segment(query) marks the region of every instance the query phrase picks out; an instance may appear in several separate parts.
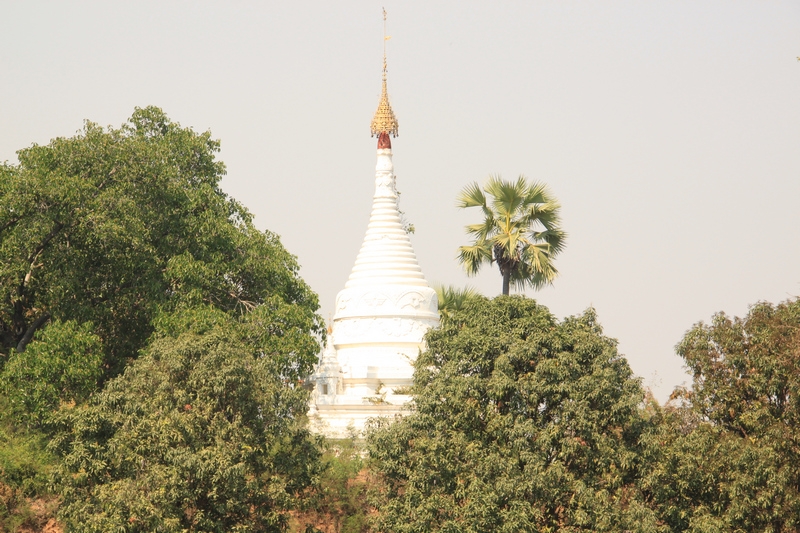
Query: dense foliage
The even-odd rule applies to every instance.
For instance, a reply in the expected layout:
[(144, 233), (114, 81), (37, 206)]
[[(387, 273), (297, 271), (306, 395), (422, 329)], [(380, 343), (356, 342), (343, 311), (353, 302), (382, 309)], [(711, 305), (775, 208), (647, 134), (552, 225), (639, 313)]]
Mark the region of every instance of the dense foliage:
[[(0, 459), (0, 529), (12, 529), (24, 522), (25, 498), (45, 497), (46, 479), (54, 468), (58, 474), (52, 486), (61, 494), (61, 513), (70, 531), (145, 530), (280, 530), (286, 528), (286, 511), (319, 469), (317, 444), (303, 428), (307, 391), (300, 386), (315, 362), (321, 328), (316, 296), (298, 275), (298, 265), (273, 233), (257, 231), (248, 212), (218, 188), (225, 167), (215, 158), (220, 143), (170, 121), (160, 109), (138, 109), (122, 128), (102, 128), (89, 122), (77, 135), (19, 151), (19, 164), (0, 165), (0, 384), (3, 390), (0, 417), (4, 449)], [(52, 455), (42, 447), (49, 439)]]
[(694, 375), (693, 389), (677, 392), (685, 403), (681, 407), (665, 410), (654, 426), (655, 432), (649, 439), (646, 459), (651, 466), (642, 482), (662, 518), (672, 531), (713, 532), (740, 531), (757, 532), (793, 532), (800, 529), (800, 364), (800, 299), (776, 305), (760, 303), (752, 307), (745, 318), (732, 318), (722, 313), (715, 315), (711, 324), (699, 323), (688, 332), (676, 349)]
[(612, 339), (603, 336), (593, 311), (559, 322), (545, 308), (526, 298), (502, 296), (492, 301), (474, 297), (427, 337), (428, 349), (417, 359), (413, 389), (416, 412), (394, 424), (380, 423), (369, 436), (370, 457), (385, 486), (378, 503), (377, 530), (398, 532), (435, 531), (462, 532), (509, 531), (600, 531), (645, 530), (655, 522), (652, 514), (636, 500), (637, 444), (642, 423), (638, 410), (644, 394)]
[[(13, 426), (8, 419), (0, 414), (0, 531), (14, 532), (19, 528), (28, 528), (28, 531), (40, 531), (45, 524), (54, 514), (57, 503), (54, 498), (46, 496), (51, 471), (55, 464), (55, 458), (46, 449), (47, 440), (39, 432)], [(30, 502), (36, 498), (40, 512), (34, 512)], [(5, 412), (6, 406), (0, 397), (0, 413)]]
[(361, 442), (351, 438), (324, 441), (321, 473), (314, 484), (307, 492), (302, 512), (295, 517), (295, 530), (310, 533), (365, 533), (370, 531), (368, 516), (371, 510), (367, 495), (370, 487), (374, 487), (375, 481), (366, 465), (367, 461), (362, 456), (364, 450)]
[[(276, 371), (276, 360), (262, 352), (263, 343), (245, 329), (219, 317), (220, 324), (200, 333), (193, 331), (156, 340), (144, 355), (111, 382), (88, 405), (62, 410), (59, 420), (65, 431), (59, 432), (51, 448), (63, 457), (56, 479), (62, 498), (61, 514), (71, 531), (102, 532), (121, 530), (178, 532), (285, 531), (294, 499), (319, 471), (317, 442), (303, 429), (308, 396), (302, 388), (286, 386), (287, 372)], [(260, 319), (277, 323), (285, 318), (266, 311)]]
[(38, 331), (54, 321), (88, 324), (102, 342), (105, 377), (116, 375), (147, 344), (156, 315), (186, 302), (205, 302), (230, 312), (246, 311), (273, 295), (304, 306), (316, 307), (316, 298), (296, 274), (298, 267), (273, 234), (257, 232), (243, 207), (220, 191), (219, 183), (225, 166), (214, 158), (220, 144), (207, 133), (199, 134), (170, 121), (160, 109), (150, 107), (136, 110), (130, 120), (120, 128), (104, 129), (89, 121), (76, 137), (55, 139), (45, 146), (34, 146), (18, 151), (19, 165), (0, 165), (0, 365), (24, 351)]
[(61, 403), (80, 402), (85, 400), (95, 391), (101, 374), (102, 354), (102, 342), (92, 331), (89, 322), (79, 326), (73, 321), (64, 322), (56, 321), (47, 327), (29, 344), (24, 352), (15, 354), (5, 367), (1, 381), (7, 393), (8, 413), (20, 423), (30, 428), (36, 428), (45, 425), (51, 414)]

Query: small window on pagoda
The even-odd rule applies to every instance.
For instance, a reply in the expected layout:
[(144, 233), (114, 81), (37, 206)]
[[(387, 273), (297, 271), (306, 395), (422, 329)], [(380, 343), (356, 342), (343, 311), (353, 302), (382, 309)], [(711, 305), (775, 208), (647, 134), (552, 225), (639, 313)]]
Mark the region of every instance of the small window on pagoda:
[(323, 384), (321, 385), (322, 389), (321, 393), (324, 395), (328, 395), (328, 384)]

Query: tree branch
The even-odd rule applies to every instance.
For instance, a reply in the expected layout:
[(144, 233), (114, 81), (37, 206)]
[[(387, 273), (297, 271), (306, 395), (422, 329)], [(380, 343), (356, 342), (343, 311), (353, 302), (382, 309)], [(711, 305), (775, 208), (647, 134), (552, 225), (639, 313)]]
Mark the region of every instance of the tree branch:
[(57, 221), (54, 227), (30, 255), (27, 260), (29, 267), (28, 271), (21, 281), (17, 288), (18, 302), (21, 302), (24, 295), (26, 285), (30, 281), (35, 264), (38, 257), (49, 243), (65, 225)]
[(64, 224), (60, 222), (56, 222), (53, 228), (43, 240), (37, 247), (30, 255), (28, 259), (28, 263), (33, 263), (35, 259), (44, 249), (55, 236), (64, 228)]
[(49, 313), (44, 313), (32, 323), (25, 333), (22, 338), (19, 342), (16, 347), (16, 351), (20, 353), (24, 352), (26, 347), (30, 342), (37, 329), (39, 328), (50, 319)]
[(30, 342), (33, 334), (49, 317), (46, 313), (34, 322), (30, 327), (26, 328), (24, 316), (25, 312), (24, 299), (26, 286), (30, 281), (36, 260), (52, 239), (64, 228), (64, 224), (57, 222), (51, 230), (29, 256), (27, 260), (29, 265), (28, 271), (17, 286), (17, 297), (13, 303), (14, 311), (13, 323), (15, 324), (15, 335), (20, 335), (24, 329), (25, 332), (17, 345), (23, 349), (17, 351), (24, 351), (24, 347)]
[(17, 218), (13, 218), (1, 226), (0, 227), (0, 233), (11, 227), (21, 220), (21, 216)]

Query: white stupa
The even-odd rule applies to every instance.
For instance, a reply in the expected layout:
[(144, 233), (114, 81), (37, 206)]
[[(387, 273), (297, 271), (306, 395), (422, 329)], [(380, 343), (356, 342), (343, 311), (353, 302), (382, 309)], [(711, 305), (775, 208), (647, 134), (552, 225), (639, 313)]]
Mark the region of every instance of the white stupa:
[(407, 411), (410, 399), (407, 389), (412, 384), (413, 363), (423, 345), (423, 337), (427, 330), (439, 324), (437, 295), (425, 280), (400, 216), (392, 156), (390, 135), (397, 136), (398, 124), (389, 103), (386, 79), (386, 57), (384, 52), (382, 92), (378, 108), (371, 124), (372, 135), (378, 137), (375, 189), (371, 214), (365, 237), (345, 288), (338, 293), (332, 324), (329, 328), (328, 340), (312, 380), (314, 387), (309, 414), (313, 430), (332, 438), (342, 438), (353, 432), (361, 433), (368, 418), (380, 416), (389, 417), (400, 415)]

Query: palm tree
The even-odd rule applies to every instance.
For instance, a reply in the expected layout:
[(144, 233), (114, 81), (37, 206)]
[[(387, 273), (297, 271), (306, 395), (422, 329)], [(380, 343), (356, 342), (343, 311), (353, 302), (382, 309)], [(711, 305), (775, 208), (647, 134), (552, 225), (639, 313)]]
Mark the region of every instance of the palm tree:
[(551, 194), (545, 185), (537, 182), (529, 183), (523, 175), (514, 182), (503, 181), (499, 176), (491, 176), (483, 190), (476, 182), (464, 188), (457, 199), (457, 206), (462, 208), (481, 207), (484, 217), (482, 222), (465, 226), (467, 233), (475, 238), (473, 244), (459, 247), (459, 260), (469, 275), (475, 275), (485, 263), (496, 263), (503, 278), (502, 293), (508, 296), (510, 284), (522, 289), (528, 286), (537, 289), (552, 282), (559, 274), (552, 261), (564, 247), (566, 233), (559, 228), (559, 203)]
[(438, 310), (443, 321), (449, 318), (454, 312), (459, 311), (464, 307), (467, 302), (480, 296), (480, 295), (473, 287), (458, 288), (451, 285), (446, 286), (442, 285), (434, 285), (438, 300)]

